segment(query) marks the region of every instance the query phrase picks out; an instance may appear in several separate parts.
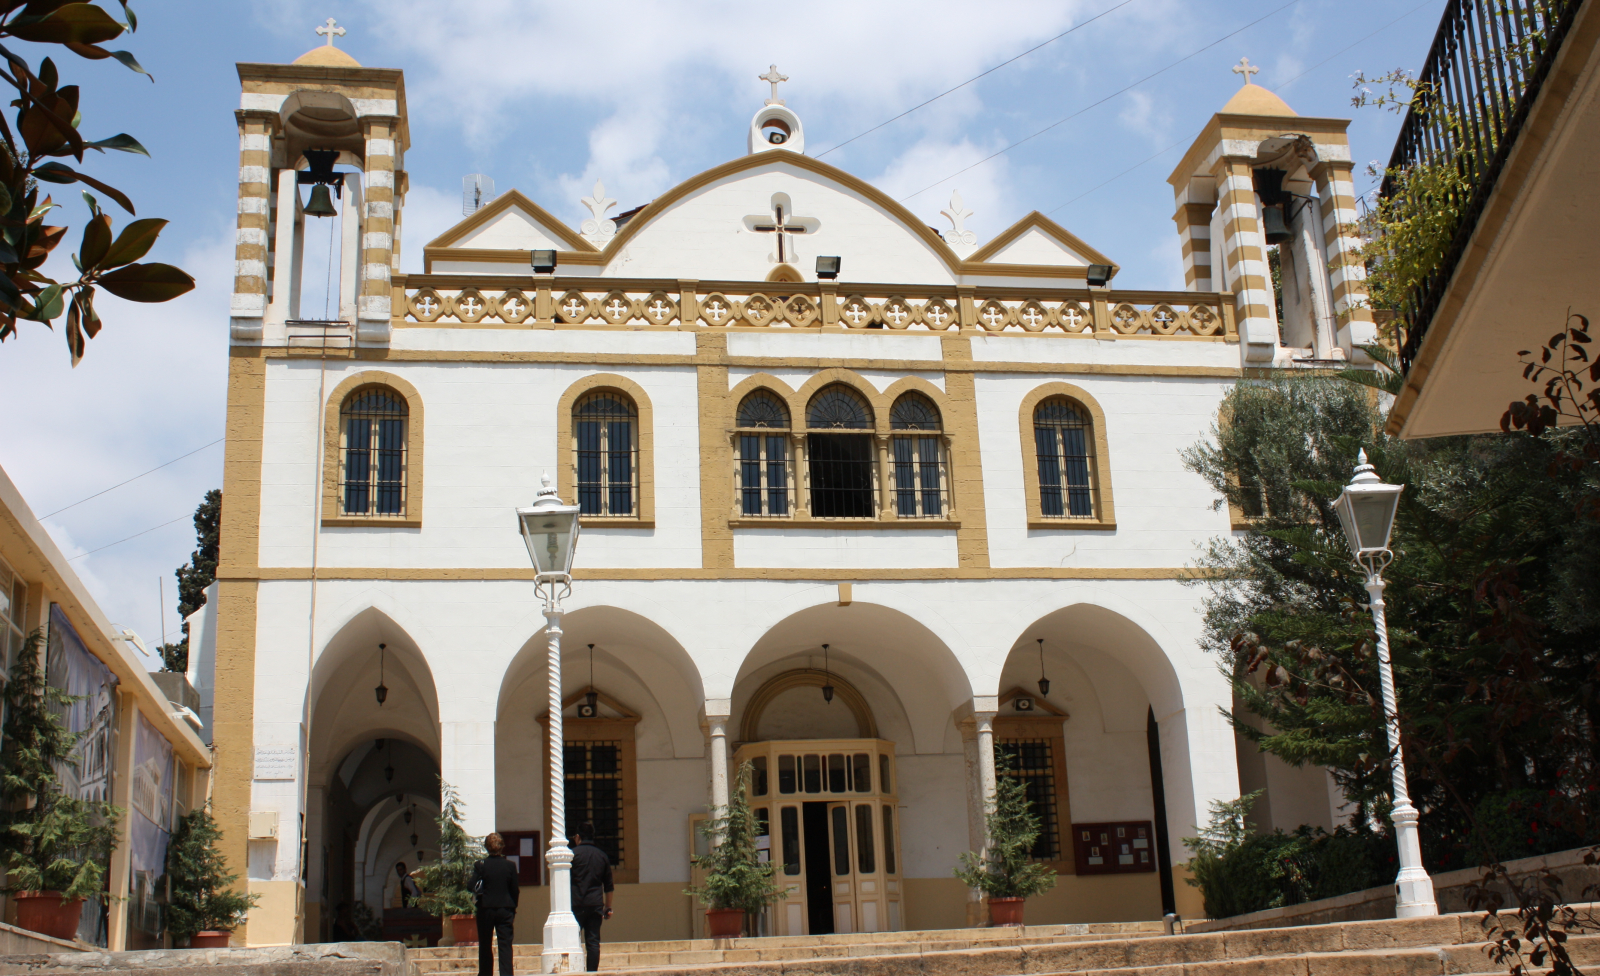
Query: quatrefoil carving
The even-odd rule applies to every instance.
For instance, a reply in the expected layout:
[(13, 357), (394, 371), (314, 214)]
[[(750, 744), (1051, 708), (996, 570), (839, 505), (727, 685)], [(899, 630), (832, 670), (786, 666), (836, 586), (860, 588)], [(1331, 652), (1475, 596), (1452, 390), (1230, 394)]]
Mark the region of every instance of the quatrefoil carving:
[(662, 326), (667, 325), (677, 318), (678, 310), (676, 303), (664, 293), (656, 292), (644, 299), (642, 311), (644, 318), (653, 325)]
[(532, 316), (534, 309), (533, 301), (521, 290), (513, 288), (506, 291), (494, 302), (496, 312), (502, 321), (514, 324), (520, 323)]
[(840, 323), (851, 329), (865, 329), (873, 319), (873, 308), (862, 296), (849, 296), (840, 308)]
[(601, 301), (599, 309), (599, 316), (606, 322), (613, 325), (622, 325), (627, 323), (634, 313), (634, 304), (625, 294), (619, 291), (613, 291), (605, 296)]
[(477, 323), (486, 317), (490, 311), (490, 305), (488, 301), (476, 287), (469, 286), (460, 290), (451, 302), (453, 312), (459, 321), (466, 323)]
[(730, 325), (735, 315), (733, 304), (728, 298), (720, 293), (710, 293), (700, 303), (700, 317), (707, 324), (714, 327)]
[(794, 327), (805, 327), (810, 325), (818, 318), (818, 308), (810, 299), (803, 295), (797, 295), (790, 298), (783, 307), (784, 318)]
[(765, 296), (757, 293), (745, 301), (742, 311), (742, 318), (752, 326), (765, 326), (771, 324), (775, 316), (775, 304)]
[(420, 289), (407, 299), (407, 308), (417, 322), (435, 322), (446, 312), (446, 306), (444, 301), (437, 291), (430, 287)]
[(564, 294), (556, 305), (556, 314), (559, 321), (572, 324), (579, 324), (587, 320), (590, 315), (595, 314), (592, 304), (589, 299), (580, 292), (573, 290)]
[(1127, 335), (1136, 334), (1145, 323), (1143, 314), (1131, 304), (1121, 303), (1111, 312), (1111, 324), (1118, 333)]
[(924, 304), (919, 313), (919, 319), (928, 326), (931, 330), (940, 331), (957, 326), (958, 320), (954, 310), (943, 300), (933, 299)]
[(1001, 332), (1011, 320), (1011, 312), (1000, 302), (996, 300), (987, 300), (978, 308), (978, 320), (983, 328), (991, 332)]

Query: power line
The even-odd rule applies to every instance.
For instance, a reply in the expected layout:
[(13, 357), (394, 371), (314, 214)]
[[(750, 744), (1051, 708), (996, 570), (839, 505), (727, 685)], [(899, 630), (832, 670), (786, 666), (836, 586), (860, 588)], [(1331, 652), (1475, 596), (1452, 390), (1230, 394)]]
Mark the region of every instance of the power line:
[(1300, 2), (1300, 0), (1291, 0), (1266, 14), (1144, 77), (1021, 139), (958, 171), (900, 199), (904, 203), (924, 192), (978, 167), (1099, 106), (1166, 72)]
[(218, 444), (223, 442), (224, 438), (220, 438), (210, 443), (148, 470), (125, 481), (96, 493), (46, 515), (39, 517), (41, 521), (91, 500), (111, 491), (140, 479), (154, 472)]
[[(1297, 75), (1275, 86), (1270, 90), (1279, 91), (1339, 57), (1393, 26), (1405, 18), (1431, 4), (1434, 0), (1426, 0), (1374, 31), (1350, 44)], [(1045, 213), (1050, 215), (1094, 193), (1100, 189), (1125, 176), (1183, 144), (1182, 139), (1122, 171), (1083, 193)]]
[(909, 109), (874, 127), (841, 142), (818, 154), (816, 158), (824, 156), (911, 114), (920, 109), (979, 80), (988, 75), (1056, 41), (1135, 1), (1133, 0), (1122, 0), (1122, 2), (1015, 56)]
[(68, 561), (73, 561), (118, 545), (188, 518), (192, 518), (192, 513), (181, 515), (173, 519), (111, 543), (72, 557)]

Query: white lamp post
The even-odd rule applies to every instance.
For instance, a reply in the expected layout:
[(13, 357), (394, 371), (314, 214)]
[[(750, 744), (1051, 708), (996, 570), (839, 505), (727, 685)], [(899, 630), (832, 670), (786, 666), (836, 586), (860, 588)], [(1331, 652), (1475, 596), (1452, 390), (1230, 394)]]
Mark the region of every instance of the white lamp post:
[(583, 971), (585, 965), (581, 931), (571, 909), (570, 866), (574, 855), (567, 844), (565, 829), (561, 649), (561, 600), (570, 594), (572, 557), (579, 532), (578, 506), (563, 505), (547, 473), (533, 507), (516, 509), (519, 528), (536, 571), (536, 593), (543, 598), (548, 644), (550, 785), (550, 834), (546, 857), (549, 873), (550, 910), (544, 928), (540, 971), (547, 973)]
[(1362, 450), (1352, 479), (1334, 504), (1357, 565), (1363, 570), (1376, 631), (1381, 689), (1388, 741), (1392, 756), (1392, 819), (1397, 839), (1400, 867), (1396, 882), (1396, 916), (1401, 918), (1438, 915), (1433, 884), (1423, 866), (1417, 824), (1419, 814), (1410, 801), (1402, 752), (1395, 691), (1385, 614), (1383, 570), (1394, 558), (1388, 546), (1399, 497), (1405, 486), (1386, 484), (1379, 479)]

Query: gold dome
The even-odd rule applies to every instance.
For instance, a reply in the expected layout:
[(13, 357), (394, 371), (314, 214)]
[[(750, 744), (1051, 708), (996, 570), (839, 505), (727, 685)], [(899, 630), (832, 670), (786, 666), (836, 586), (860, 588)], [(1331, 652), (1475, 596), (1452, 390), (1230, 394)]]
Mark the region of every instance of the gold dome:
[(361, 66), (354, 58), (343, 50), (331, 45), (324, 44), (313, 48), (293, 61), (294, 65), (304, 65), (351, 68)]
[(1297, 117), (1297, 113), (1275, 93), (1258, 85), (1248, 83), (1237, 91), (1221, 110), (1221, 114)]

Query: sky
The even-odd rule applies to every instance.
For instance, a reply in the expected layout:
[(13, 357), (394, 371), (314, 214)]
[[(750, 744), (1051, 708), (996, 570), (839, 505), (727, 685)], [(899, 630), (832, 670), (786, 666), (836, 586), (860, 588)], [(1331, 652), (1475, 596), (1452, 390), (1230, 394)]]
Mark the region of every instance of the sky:
[[(1303, 116), (1348, 118), (1360, 191), (1367, 162), (1388, 160), (1400, 119), (1379, 109), (1352, 109), (1353, 77), (1421, 66), (1443, 8), (1443, 0), (983, 0), (812, 0), (804, 5), (703, 0), (536, 2), (532, 0), (131, 0), (140, 28), (107, 46), (132, 50), (155, 83), (112, 62), (56, 57), (64, 79), (82, 85), (83, 131), (94, 139), (129, 131), (152, 153), (91, 155), (83, 169), (131, 195), (140, 215), (171, 220), (149, 260), (178, 264), (198, 280), (194, 292), (161, 306), (96, 299), (106, 326), (74, 370), (60, 332), (26, 322), (0, 352), (0, 461), (112, 621), (135, 630), (152, 648), (179, 629), (173, 573), (195, 546), (190, 515), (208, 489), (220, 487), (238, 159), (236, 62), (288, 62), (323, 40), (313, 30), (331, 15), (348, 31), (337, 43), (364, 65), (404, 69), (410, 117), (402, 270), (420, 271), (422, 246), (461, 219), (461, 178), (486, 173), (501, 193), (515, 187), (576, 227), (596, 178), (626, 211), (712, 166), (744, 153), (749, 120), (771, 91), (758, 77), (774, 62), (789, 78), (780, 93), (806, 126), (806, 151), (875, 184), (939, 228), (953, 189), (960, 191), (981, 244), (1034, 209), (1045, 213), (1119, 263), (1118, 287), (1181, 289), (1182, 273), (1167, 175), (1204, 124), (1240, 85), (1239, 58), (1261, 67), (1253, 81), (1276, 91)], [(55, 194), (74, 247), (87, 209), (73, 187)], [(13, 48), (36, 64), (46, 51), (20, 43)], [(309, 268), (304, 301), (323, 297)]]

